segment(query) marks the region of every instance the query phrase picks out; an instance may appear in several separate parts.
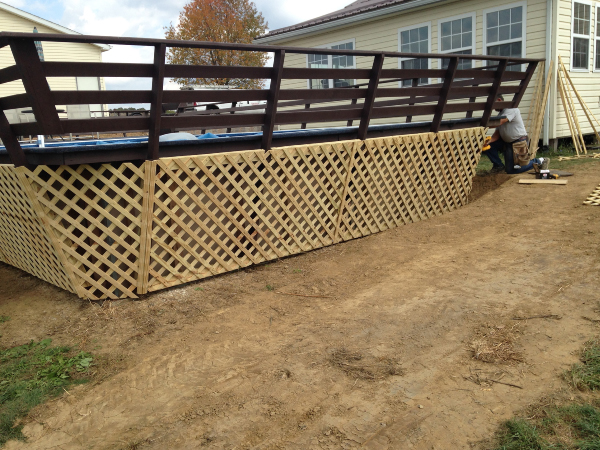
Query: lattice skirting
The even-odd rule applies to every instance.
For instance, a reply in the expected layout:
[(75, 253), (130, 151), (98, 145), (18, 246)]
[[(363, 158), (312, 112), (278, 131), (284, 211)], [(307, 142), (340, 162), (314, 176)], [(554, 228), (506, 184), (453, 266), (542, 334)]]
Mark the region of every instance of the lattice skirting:
[(583, 203), (587, 205), (600, 206), (600, 184), (597, 189), (590, 194), (590, 195), (585, 202)]
[(137, 164), (129, 163), (50, 167), (40, 166), (33, 170), (0, 165), (0, 260), (87, 299), (129, 298), (271, 260), (292, 255), (375, 233), (442, 214), (466, 204), (486, 133), (485, 127), (465, 130), (280, 148), (266, 152), (262, 150), (164, 159)]

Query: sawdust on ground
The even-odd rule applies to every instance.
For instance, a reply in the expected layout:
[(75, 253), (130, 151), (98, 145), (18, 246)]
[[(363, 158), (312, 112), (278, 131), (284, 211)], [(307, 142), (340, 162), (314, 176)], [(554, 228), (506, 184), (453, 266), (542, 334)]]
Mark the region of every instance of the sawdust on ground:
[[(600, 319), (598, 291), (600, 287), (600, 208), (581, 205), (600, 180), (600, 161), (577, 166), (567, 186), (519, 186), (518, 178), (505, 175), (478, 177), (470, 204), (455, 212), (373, 236), (262, 266), (146, 296), (139, 301), (118, 301), (92, 305), (8, 266), (0, 266), (0, 314), (12, 317), (0, 326), (0, 345), (7, 347), (50, 336), (56, 344), (74, 345), (99, 355), (92, 383), (78, 387), (34, 410), (24, 422), (28, 443), (10, 442), (6, 449), (177, 449), (200, 448), (229, 449), (447, 449), (480, 448), (502, 420), (564, 386), (560, 375), (574, 361), (581, 345), (598, 332), (598, 324), (583, 317)], [(545, 318), (523, 320), (513, 329), (513, 318), (560, 314), (561, 320)], [(489, 345), (508, 344), (495, 357)], [(298, 293), (322, 298), (282, 295), (277, 292)], [(477, 349), (486, 351), (489, 358), (474, 357)]]

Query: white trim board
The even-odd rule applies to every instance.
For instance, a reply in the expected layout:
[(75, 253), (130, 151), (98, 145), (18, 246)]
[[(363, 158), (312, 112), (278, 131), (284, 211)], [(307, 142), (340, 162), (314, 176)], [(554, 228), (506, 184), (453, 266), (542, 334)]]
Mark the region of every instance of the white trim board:
[[(590, 73), (590, 53), (591, 49), (595, 49), (591, 42), (593, 38), (592, 36), (595, 29), (594, 11), (595, 5), (592, 1), (586, 0), (571, 0), (570, 40), (569, 51), (569, 66), (570, 72), (579, 73)], [(578, 3), (590, 6), (590, 32), (588, 36), (582, 35), (576, 35), (574, 32), (574, 3)], [(575, 38), (588, 39), (588, 69), (576, 68), (573, 67), (573, 52), (574, 48), (573, 43)], [(595, 66), (595, 60), (594, 62), (594, 68)]]
[[(30, 21), (44, 26), (52, 29), (61, 33), (75, 35), (80, 35), (82, 34), (75, 31), (44, 19), (19, 9), (2, 2), (0, 2), (0, 9)], [(101, 48), (103, 52), (110, 50), (112, 48), (110, 45), (100, 44), (90, 44)]]

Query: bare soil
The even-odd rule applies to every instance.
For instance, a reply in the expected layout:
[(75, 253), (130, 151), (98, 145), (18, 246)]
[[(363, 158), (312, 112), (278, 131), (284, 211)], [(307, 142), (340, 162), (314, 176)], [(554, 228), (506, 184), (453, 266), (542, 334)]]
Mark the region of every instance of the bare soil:
[[(28, 442), (9, 442), (6, 449), (351, 449), (449, 449), (482, 448), (501, 422), (542, 398), (566, 388), (560, 376), (577, 358), (577, 351), (586, 340), (598, 333), (599, 306), (600, 270), (600, 208), (581, 204), (600, 181), (600, 161), (573, 166), (568, 186), (518, 186), (520, 176), (492, 175), (476, 178), (471, 203), (460, 210), (422, 222), (292, 258), (151, 295), (140, 300), (90, 304), (8, 266), (0, 266), (0, 314), (12, 319), (0, 325), (0, 345), (7, 347), (51, 336), (56, 344), (73, 345), (98, 355), (91, 383), (76, 388), (34, 410), (24, 421)], [(477, 358), (475, 348), (485, 348), (488, 356), (499, 343), (496, 357)], [(545, 318), (513, 321), (534, 316), (553, 316)]]

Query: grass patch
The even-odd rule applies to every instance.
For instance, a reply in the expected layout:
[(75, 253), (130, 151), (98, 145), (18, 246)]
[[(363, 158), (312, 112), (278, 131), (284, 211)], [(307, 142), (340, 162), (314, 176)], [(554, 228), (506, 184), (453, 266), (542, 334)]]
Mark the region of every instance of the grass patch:
[(0, 446), (12, 439), (24, 439), (22, 432), (22, 426), (15, 424), (19, 419), (27, 415), (32, 408), (50, 398), (61, 394), (66, 387), (72, 384), (78, 384), (88, 381), (83, 378), (93, 360), (90, 354), (83, 352), (75, 353), (68, 347), (63, 346), (51, 347), (51, 339), (46, 339), (39, 342), (32, 341), (28, 344), (7, 349), (0, 351)]
[(569, 370), (565, 372), (565, 378), (570, 385), (579, 390), (585, 391), (589, 390), (593, 391), (600, 390), (600, 339), (597, 338), (585, 344), (580, 356), (581, 362), (573, 365)]
[(9, 321), (12, 319), (8, 316), (0, 316), (0, 323), (4, 323)]
[(505, 423), (498, 434), (495, 450), (549, 450), (553, 449), (574, 450), (595, 450), (600, 449), (600, 410), (597, 406), (589, 404), (573, 404), (565, 406), (556, 406), (544, 409), (538, 412), (537, 416), (534, 420), (513, 419)]

